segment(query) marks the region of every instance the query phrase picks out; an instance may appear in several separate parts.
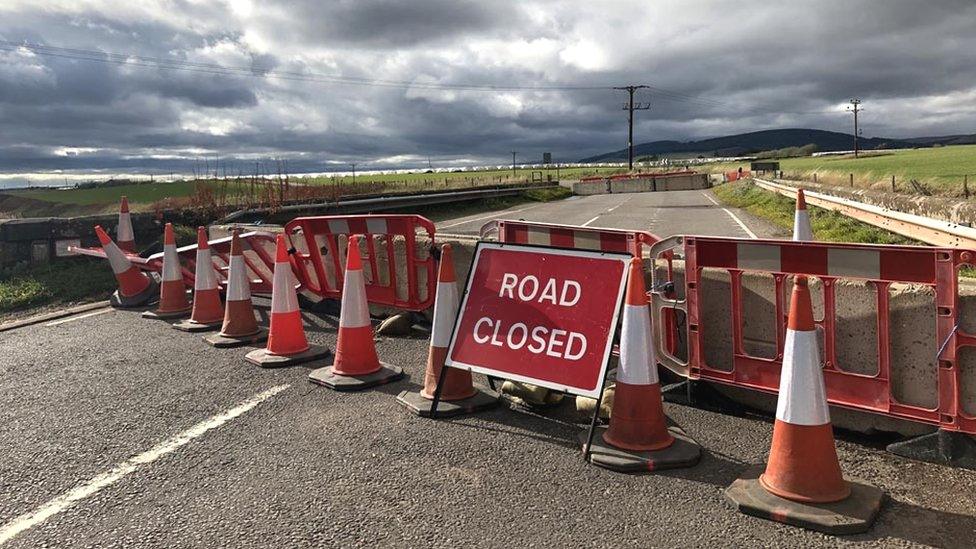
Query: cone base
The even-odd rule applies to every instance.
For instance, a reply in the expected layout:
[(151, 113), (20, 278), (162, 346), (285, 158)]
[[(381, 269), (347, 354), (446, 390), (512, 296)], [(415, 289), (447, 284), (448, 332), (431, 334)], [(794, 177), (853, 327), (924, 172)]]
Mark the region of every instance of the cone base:
[(211, 323), (202, 323), (192, 320), (186, 320), (172, 324), (173, 328), (181, 331), (193, 333), (211, 331), (220, 329), (222, 325), (222, 319)]
[[(499, 394), (482, 390), (476, 387), (474, 395), (464, 399), (449, 401), (439, 401), (437, 411), (437, 417), (449, 417), (480, 412), (496, 407), (499, 403)], [(395, 400), (411, 412), (421, 417), (430, 418), (432, 406), (433, 401), (425, 397), (419, 392), (402, 391)]]
[(329, 348), (322, 346), (310, 344), (309, 348), (303, 352), (290, 355), (279, 355), (268, 352), (267, 349), (257, 349), (250, 352), (245, 355), (245, 360), (251, 363), (264, 368), (271, 368), (286, 367), (328, 357), (332, 353)]
[[(608, 430), (604, 427), (598, 427), (594, 434), (590, 450), (589, 462), (594, 465), (618, 472), (629, 473), (637, 473), (691, 467), (697, 464), (701, 457), (701, 447), (679, 428), (673, 427), (668, 430), (674, 439), (673, 443), (664, 449), (652, 451), (639, 451), (627, 450), (615, 447), (606, 442), (603, 435)], [(585, 444), (588, 431), (584, 430), (579, 436), (581, 444)]]
[(231, 348), (262, 343), (266, 341), (268, 337), (268, 330), (264, 328), (261, 328), (254, 334), (243, 336), (232, 336), (217, 334), (203, 337), (204, 341), (216, 348)]
[(839, 502), (814, 504), (798, 502), (782, 498), (772, 494), (762, 487), (758, 478), (765, 469), (764, 465), (752, 466), (725, 491), (726, 496), (742, 513), (770, 520), (832, 535), (842, 535), (862, 533), (868, 531), (879, 514), (885, 495), (879, 488), (855, 480), (845, 479), (850, 483), (851, 493), (849, 497)]
[(159, 289), (159, 285), (155, 278), (150, 276), (150, 283), (144, 291), (132, 296), (124, 296), (117, 290), (111, 295), (109, 301), (111, 306), (120, 309), (135, 308), (139, 308), (151, 302), (158, 297)]
[(357, 391), (393, 382), (405, 377), (402, 368), (385, 363), (380, 361), (380, 370), (368, 374), (352, 376), (336, 374), (333, 366), (316, 369), (309, 374), (309, 380), (314, 383), (320, 384), (337, 391)]
[(159, 312), (161, 311), (144, 311), (142, 314), (142, 318), (157, 320), (170, 320), (185, 317), (190, 315), (192, 307), (188, 306), (187, 308), (173, 311)]

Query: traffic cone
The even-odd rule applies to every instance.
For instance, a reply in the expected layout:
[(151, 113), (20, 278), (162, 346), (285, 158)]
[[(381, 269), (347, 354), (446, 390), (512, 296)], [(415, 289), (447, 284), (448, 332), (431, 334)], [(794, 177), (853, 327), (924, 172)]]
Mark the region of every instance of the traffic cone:
[(198, 242), (196, 254), (193, 303), (191, 317), (187, 320), (176, 323), (172, 326), (182, 331), (197, 332), (214, 330), (221, 326), (224, 314), (223, 306), (220, 299), (220, 292), (209, 246), (206, 228), (201, 226), (197, 229)]
[(126, 196), (122, 196), (120, 206), (117, 230), (117, 239), (119, 248), (127, 252), (136, 253), (136, 249), (134, 239), (134, 233), (131, 222), (128, 202)]
[[(424, 386), (420, 391), (402, 391), (396, 400), (413, 412), (424, 417), (430, 417), (432, 404), (438, 381), (445, 363), (452, 333), (460, 304), (451, 244), (444, 244), (441, 248), (439, 271), (432, 321), (430, 345), (425, 375)], [(448, 368), (444, 374), (439, 399), (437, 414), (445, 417), (480, 411), (495, 406), (498, 402), (498, 396), (473, 387), (471, 371)]]
[(154, 297), (158, 287), (156, 280), (133, 265), (125, 255), (100, 226), (96, 225), (94, 229), (108, 260), (119, 285), (118, 289), (114, 292), (110, 299), (112, 306), (121, 308), (136, 307), (146, 304)]
[(268, 334), (267, 330), (258, 326), (254, 311), (250, 293), (250, 287), (239, 229), (234, 229), (232, 236), (230, 254), (225, 306), (222, 328), (218, 334), (204, 337), (205, 341), (218, 348), (233, 347), (266, 341)]
[(877, 516), (883, 495), (879, 488), (843, 479), (838, 460), (831, 426), (810, 294), (806, 276), (796, 275), (790, 307), (780, 380), (777, 408), (769, 459), (762, 474), (758, 474), (762, 467), (753, 468), (735, 482), (726, 493), (742, 512), (831, 534), (846, 534), (866, 531)]
[[(678, 428), (668, 430), (664, 413), (661, 392), (653, 350), (650, 313), (641, 259), (631, 258), (620, 340), (620, 356), (609, 429), (598, 429), (589, 448), (589, 460), (593, 464), (621, 472), (651, 471), (692, 466), (699, 461), (701, 453), (699, 445), (689, 438)], [(589, 433), (583, 432), (581, 438), (587, 438)]]
[(162, 319), (170, 319), (183, 317), (190, 311), (191, 307), (186, 295), (186, 290), (182, 275), (182, 270), (175, 242), (175, 237), (171, 223), (166, 223), (164, 230), (164, 250), (162, 276), (159, 304), (155, 311), (147, 311), (142, 314), (143, 318)]
[(366, 296), (365, 282), (359, 248), (359, 237), (354, 235), (349, 238), (345, 273), (342, 294), (338, 336), (334, 361), (331, 366), (315, 370), (309, 374), (310, 381), (321, 384), (338, 391), (355, 391), (394, 381), (403, 377), (403, 372), (401, 368), (379, 361), (376, 352)]
[(798, 189), (796, 201), (796, 206), (794, 224), (793, 241), (814, 241), (809, 215), (806, 206), (805, 196), (803, 189)]
[(309, 344), (305, 335), (295, 287), (294, 278), (289, 257), (288, 245), (284, 234), (278, 234), (276, 241), (276, 258), (274, 270), (269, 334), (266, 348), (249, 352), (244, 358), (249, 362), (264, 367), (283, 367), (306, 362), (327, 356), (330, 352), (327, 347)]

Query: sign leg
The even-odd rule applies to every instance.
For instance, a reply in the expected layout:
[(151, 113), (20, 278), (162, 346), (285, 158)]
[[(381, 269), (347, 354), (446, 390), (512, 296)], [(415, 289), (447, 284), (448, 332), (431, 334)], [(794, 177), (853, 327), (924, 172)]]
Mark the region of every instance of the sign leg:
[(607, 377), (607, 373), (605, 373), (601, 384), (594, 411), (583, 450), (584, 461), (589, 462), (590, 449), (599, 417)]
[(440, 400), (442, 389), (448, 367), (446, 364), (441, 367), (432, 400), (430, 416), (433, 419), (437, 419), (437, 411)]

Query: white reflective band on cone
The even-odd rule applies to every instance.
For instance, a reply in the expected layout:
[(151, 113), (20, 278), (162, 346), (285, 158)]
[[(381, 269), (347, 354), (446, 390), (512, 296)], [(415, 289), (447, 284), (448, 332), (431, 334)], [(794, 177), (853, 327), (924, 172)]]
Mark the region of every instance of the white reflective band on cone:
[(195, 290), (209, 290), (218, 288), (212, 260), (209, 248), (207, 249), (198, 249), (196, 253), (196, 269), (194, 287)]
[(163, 272), (162, 280), (166, 281), (173, 281), (182, 280), (181, 267), (180, 269), (178, 254), (175, 245), (164, 245)]
[(635, 385), (646, 385), (657, 384), (659, 380), (650, 345), (652, 337), (648, 306), (625, 305), (624, 318), (620, 341), (620, 356), (616, 379), (619, 382)]
[(823, 376), (820, 363), (816, 331), (801, 331), (787, 330), (776, 415), (777, 419), (790, 424), (814, 426), (826, 424), (830, 422)]
[(106, 254), (114, 274), (119, 274), (124, 273), (131, 267), (131, 263), (126, 258), (122, 252), (114, 242), (112, 242), (107, 245), (103, 246), (103, 250)]
[(273, 290), (271, 308), (271, 313), (280, 313), (293, 312), (299, 310), (297, 296), (294, 290), (292, 273), (289, 263), (276, 263), (273, 276)]
[(432, 331), (431, 343), (432, 347), (445, 348), (449, 346), (453, 328), (458, 310), (458, 290), (456, 282), (439, 282), (437, 286), (437, 293), (435, 298), (434, 313), (431, 331)]
[(247, 277), (246, 266), (243, 256), (231, 255), (229, 265), (229, 277), (227, 282), (226, 301), (242, 301), (250, 299), (249, 282)]
[(795, 213), (793, 241), (812, 241), (813, 237), (810, 222), (808, 210), (796, 210)]
[(340, 327), (354, 328), (358, 327), (369, 326), (370, 322), (362, 270), (346, 270), (344, 281), (340, 315)]
[(125, 213), (120, 213), (119, 218), (119, 223), (117, 229), (117, 240), (125, 242), (134, 240), (133, 231), (131, 223), (131, 215), (126, 211)]

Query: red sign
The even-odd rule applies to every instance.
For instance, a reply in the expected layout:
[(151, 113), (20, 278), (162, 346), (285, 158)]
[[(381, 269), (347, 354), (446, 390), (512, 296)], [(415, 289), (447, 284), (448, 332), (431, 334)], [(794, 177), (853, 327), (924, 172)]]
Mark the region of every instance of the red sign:
[(629, 254), (559, 249), (496, 243), (480, 243), (476, 252), (446, 361), (448, 366), (533, 384), (578, 395), (596, 397), (601, 389), (626, 282)]

